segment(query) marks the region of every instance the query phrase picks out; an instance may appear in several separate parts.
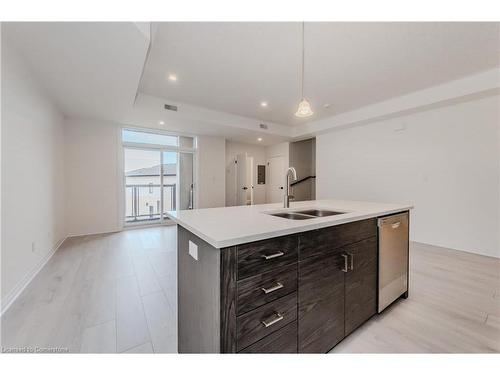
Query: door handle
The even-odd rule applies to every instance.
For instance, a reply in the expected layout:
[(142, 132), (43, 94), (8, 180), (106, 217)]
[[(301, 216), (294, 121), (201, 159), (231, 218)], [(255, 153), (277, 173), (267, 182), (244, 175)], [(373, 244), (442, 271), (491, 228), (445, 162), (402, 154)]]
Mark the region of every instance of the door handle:
[(284, 252), (279, 251), (273, 254), (267, 255), (264, 254), (260, 256), (266, 260), (267, 260), (279, 257), (284, 255)]
[(269, 288), (261, 288), (264, 293), (267, 294), (275, 291), (280, 289), (284, 287), (283, 283), (277, 282), (275, 285)]
[(349, 271), (348, 266), (348, 255), (346, 254), (342, 254), (342, 256), (344, 259), (344, 268), (340, 269), (344, 272), (347, 273)]
[(283, 315), (279, 313), (275, 313), (275, 317), (265, 320), (262, 321), (262, 323), (266, 328), (271, 326), (276, 323), (284, 319), (284, 317)]
[(350, 269), (351, 271), (354, 270), (354, 255), (352, 253), (348, 253), (348, 254), (350, 257)]

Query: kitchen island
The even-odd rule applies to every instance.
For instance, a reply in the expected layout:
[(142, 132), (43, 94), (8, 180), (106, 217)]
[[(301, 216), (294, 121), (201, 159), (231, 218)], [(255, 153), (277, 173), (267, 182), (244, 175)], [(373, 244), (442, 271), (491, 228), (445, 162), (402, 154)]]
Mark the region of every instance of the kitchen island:
[[(380, 277), (378, 219), (395, 217), (392, 226), (408, 233), (408, 211), (413, 207), (406, 205), (334, 200), (319, 200), (292, 203), (290, 208), (284, 209), (278, 204), (254, 205), (169, 212), (168, 216), (178, 224), (178, 350), (183, 353), (325, 353), (376, 313), (379, 302)], [(387, 286), (399, 296), (407, 297), (408, 285), (406, 272), (402, 290), (397, 284)], [(406, 234), (404, 261), (408, 264), (408, 247)]]

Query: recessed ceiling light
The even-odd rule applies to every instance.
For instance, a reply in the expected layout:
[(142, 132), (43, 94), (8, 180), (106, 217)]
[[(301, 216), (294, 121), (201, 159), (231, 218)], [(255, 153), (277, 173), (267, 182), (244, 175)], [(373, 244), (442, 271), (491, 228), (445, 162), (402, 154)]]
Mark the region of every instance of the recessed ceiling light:
[(263, 139), (259, 137), (258, 139), (257, 137), (257, 141), (261, 142)]
[(169, 80), (173, 82), (176, 82), (177, 80), (177, 76), (174, 74), (169, 74), (168, 77)]
[(259, 104), (263, 107), (267, 107), (268, 105), (269, 104), (265, 101), (263, 101)]
[(163, 125), (166, 123), (164, 121), (160, 120), (159, 123), (159, 125)]

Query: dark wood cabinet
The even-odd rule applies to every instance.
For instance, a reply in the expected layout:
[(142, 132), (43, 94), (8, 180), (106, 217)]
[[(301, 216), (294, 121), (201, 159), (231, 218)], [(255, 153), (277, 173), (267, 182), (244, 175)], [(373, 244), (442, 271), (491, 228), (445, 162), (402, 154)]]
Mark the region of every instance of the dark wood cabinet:
[(279, 330), (288, 324), (296, 320), (297, 314), (297, 294), (293, 293), (269, 303), (256, 309), (237, 317), (237, 351), (244, 349), (255, 342)]
[(376, 219), (368, 219), (344, 224), (336, 226), (319, 229), (299, 234), (299, 261), (303, 260), (308, 257), (329, 253), (334, 249), (339, 249), (367, 238), (374, 237), (377, 235), (377, 223)]
[(261, 241), (240, 245), (237, 248), (238, 280), (239, 280), (290, 264), (296, 264), (297, 260), (297, 235), (288, 235), (290, 236), (279, 237)]
[(345, 251), (349, 257), (349, 267), (351, 262), (353, 267), (345, 274), (345, 336), (347, 336), (372, 316), (376, 313), (377, 287), (377, 243), (376, 236), (372, 238), (353, 244), (345, 248)]
[[(377, 219), (369, 219), (218, 249), (214, 248), (187, 230), (180, 228), (178, 233), (179, 275), (179, 352), (264, 353), (326, 353), (376, 313), (378, 293), (378, 242)], [(199, 259), (195, 260), (188, 254), (188, 241), (196, 242), (201, 249)]]
[[(329, 228), (299, 235), (299, 265), (298, 288), (299, 292), (298, 309), (298, 353), (326, 353), (346, 336), (375, 314), (377, 293), (377, 237), (373, 235), (376, 231), (376, 224), (373, 219), (358, 223), (358, 228), (351, 223), (345, 226), (346, 231)], [(355, 243), (346, 244), (347, 239)], [(305, 256), (313, 253), (315, 256)]]
[(344, 273), (341, 269), (343, 262), (340, 249), (325, 255), (309, 258), (299, 263), (299, 297), (298, 318), (299, 322), (298, 329), (298, 353), (326, 353), (344, 337)]
[(239, 315), (254, 309), (291, 293), (297, 290), (297, 263), (274, 270), (270, 271), (238, 281), (237, 286), (237, 314)]
[(297, 321), (294, 321), (283, 328), (273, 333), (241, 351), (240, 353), (265, 353), (267, 354), (274, 353), (272, 354), (297, 353)]

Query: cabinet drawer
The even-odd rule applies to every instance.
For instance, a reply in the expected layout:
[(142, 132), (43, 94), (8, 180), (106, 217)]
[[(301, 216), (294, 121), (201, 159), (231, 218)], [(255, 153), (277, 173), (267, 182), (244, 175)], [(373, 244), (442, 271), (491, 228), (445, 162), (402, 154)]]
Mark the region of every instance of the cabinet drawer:
[(238, 285), (237, 314), (239, 315), (282, 297), (297, 290), (297, 264), (286, 266), (238, 281)]
[(318, 255), (325, 255), (333, 249), (339, 248), (377, 235), (377, 223), (376, 218), (358, 221), (320, 229), (299, 234), (298, 240), (299, 256), (299, 260)]
[(243, 349), (296, 320), (297, 314), (297, 293), (295, 292), (272, 302), (271, 302), (245, 314), (237, 317), (237, 352)]
[(241, 353), (297, 353), (297, 321), (294, 321), (286, 326), (244, 349)]
[(255, 242), (247, 244), (239, 245), (237, 249), (238, 253), (238, 280), (268, 271), (272, 269), (297, 262), (297, 235), (288, 236)]

